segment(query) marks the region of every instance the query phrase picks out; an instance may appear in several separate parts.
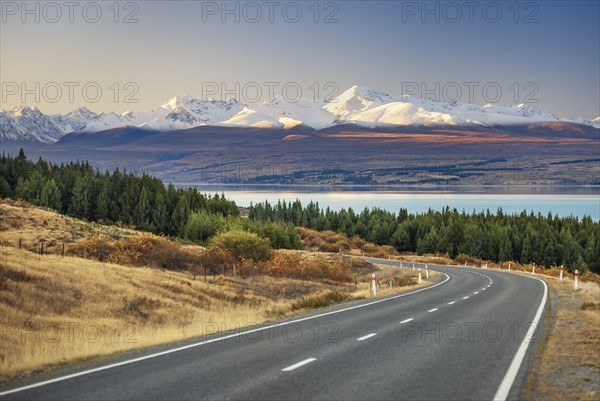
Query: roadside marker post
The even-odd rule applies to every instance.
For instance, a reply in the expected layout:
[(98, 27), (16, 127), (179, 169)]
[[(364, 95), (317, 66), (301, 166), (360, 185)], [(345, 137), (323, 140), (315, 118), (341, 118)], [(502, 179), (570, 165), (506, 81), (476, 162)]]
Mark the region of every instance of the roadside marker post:
[(400, 268), (403, 268), (403, 263), (404, 262), (400, 261)]
[(375, 297), (376, 295), (376, 290), (377, 292), (376, 286), (376, 282), (375, 273), (373, 273), (372, 276), (372, 292)]
[(428, 266), (427, 263), (425, 267), (426, 273), (426, 278), (429, 279), (429, 275)]
[(485, 265), (485, 269), (489, 268), (488, 267), (488, 263), (486, 261)]
[(509, 272), (511, 269), (511, 265), (509, 262), (508, 268)]
[(418, 283), (420, 284), (422, 280), (421, 270), (419, 267), (418, 272)]
[(577, 290), (578, 288), (578, 281), (579, 273), (578, 269), (575, 270), (574, 285), (574, 289)]
[(467, 266), (467, 262), (465, 260), (464, 266), (466, 267)]
[(535, 263), (533, 263), (532, 272), (533, 275), (535, 275)]
[(413, 259), (412, 268), (413, 272), (415, 269), (415, 262)]
[(563, 271), (564, 269), (562, 264), (560, 267), (560, 279), (562, 282), (563, 278)]

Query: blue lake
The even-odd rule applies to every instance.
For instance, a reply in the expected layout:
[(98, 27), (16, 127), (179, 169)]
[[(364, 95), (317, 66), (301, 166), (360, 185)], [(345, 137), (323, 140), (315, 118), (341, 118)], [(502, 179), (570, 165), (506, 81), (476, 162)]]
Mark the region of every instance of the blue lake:
[(499, 207), (507, 214), (519, 213), (523, 211), (546, 214), (551, 212), (562, 217), (569, 216), (582, 217), (589, 214), (596, 221), (600, 220), (600, 189), (591, 187), (577, 188), (525, 188), (513, 187), (457, 189), (447, 189), (443, 190), (426, 188), (405, 190), (384, 190), (352, 187), (348, 188), (299, 187), (287, 186), (257, 186), (195, 185), (201, 192), (216, 193), (225, 193), (226, 197), (233, 200), (240, 206), (249, 206), (251, 202), (255, 203), (267, 200), (271, 203), (275, 203), (279, 200), (293, 201), (298, 199), (304, 204), (311, 201), (318, 202), (321, 208), (329, 207), (334, 210), (351, 208), (357, 211), (366, 208), (376, 207), (395, 212), (404, 207), (410, 212), (424, 212), (429, 209), (440, 210), (447, 206), (468, 212), (489, 210), (495, 213)]

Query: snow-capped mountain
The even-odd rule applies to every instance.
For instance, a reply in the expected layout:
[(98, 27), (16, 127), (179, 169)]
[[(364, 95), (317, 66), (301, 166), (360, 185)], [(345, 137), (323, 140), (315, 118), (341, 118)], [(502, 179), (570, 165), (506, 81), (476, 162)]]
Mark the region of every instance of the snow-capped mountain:
[(318, 129), (349, 123), (372, 127), (384, 125), (480, 125), (487, 126), (549, 122), (567, 122), (583, 124), (600, 129), (600, 117), (593, 119), (565, 119), (535, 107), (524, 104), (511, 106), (487, 105), (483, 106), (455, 101), (443, 102), (404, 96), (395, 96), (365, 87), (353, 86), (328, 102), (303, 99), (293, 103), (278, 96), (260, 104), (247, 105), (230, 98), (225, 101), (212, 99), (202, 100), (187, 95), (174, 97), (158, 107), (147, 112), (103, 113), (98, 114), (82, 107), (66, 114), (46, 115), (36, 108), (21, 106), (0, 112), (0, 140), (17, 140), (53, 143), (67, 133), (80, 131), (95, 132), (122, 126), (129, 126), (164, 131), (185, 129), (203, 125), (228, 126), (238, 126), (287, 129), (302, 125)]
[(357, 86), (353, 86), (325, 105), (323, 109), (336, 116), (338, 120), (343, 121), (356, 113), (360, 113), (388, 103), (400, 100), (400, 98), (396, 98), (388, 94), (367, 88)]
[(56, 141), (65, 134), (72, 131), (71, 127), (64, 126), (64, 120), (54, 121), (53, 117), (45, 115), (39, 109), (25, 106), (16, 106), (9, 110), (0, 112), (0, 140), (18, 140), (39, 142), (46, 143), (52, 143)]
[(592, 120), (580, 118), (567, 120), (568, 119), (561, 119), (561, 121), (573, 122), (586, 125), (592, 126), (592, 127), (600, 129), (600, 117), (598, 117)]
[(279, 95), (267, 101), (253, 107), (258, 111), (273, 116), (277, 116), (279, 123), (283, 124), (284, 128), (291, 128), (300, 124), (304, 124), (316, 129), (321, 129), (333, 125), (337, 117), (324, 108), (328, 104), (323, 101), (305, 99), (301, 99), (296, 102), (290, 102)]

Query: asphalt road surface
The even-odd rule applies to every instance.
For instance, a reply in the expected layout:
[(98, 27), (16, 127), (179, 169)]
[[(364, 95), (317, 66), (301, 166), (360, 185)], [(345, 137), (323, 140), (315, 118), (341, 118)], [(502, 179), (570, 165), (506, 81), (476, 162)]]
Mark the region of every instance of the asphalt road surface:
[[(455, 267), (429, 266), (443, 274), (436, 277), (434, 285), (395, 296), (367, 299), (320, 310), (298, 317), (252, 328), (124, 354), (105, 361), (92, 363), (0, 389), (0, 400), (213, 400), (236, 399), (267, 400), (498, 400), (519, 398), (537, 339), (540, 335), (548, 287), (541, 280), (504, 271)], [(400, 264), (379, 259), (378, 263)]]

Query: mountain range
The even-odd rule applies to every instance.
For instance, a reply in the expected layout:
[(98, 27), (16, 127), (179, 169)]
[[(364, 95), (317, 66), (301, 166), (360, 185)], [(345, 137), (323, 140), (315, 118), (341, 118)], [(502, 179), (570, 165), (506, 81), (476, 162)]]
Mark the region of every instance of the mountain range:
[(156, 131), (173, 131), (203, 126), (270, 128), (282, 129), (299, 128), (318, 130), (349, 124), (372, 129), (381, 127), (406, 126), (465, 126), (488, 127), (537, 123), (564, 122), (583, 124), (600, 129), (600, 116), (592, 120), (559, 118), (553, 114), (526, 104), (510, 106), (487, 105), (483, 106), (455, 101), (443, 102), (406, 96), (395, 96), (365, 87), (353, 86), (328, 102), (303, 99), (293, 103), (278, 96), (263, 103), (248, 105), (231, 98), (225, 101), (212, 99), (202, 100), (189, 96), (176, 96), (157, 108), (146, 112), (96, 113), (82, 107), (65, 114), (46, 115), (36, 107), (18, 106), (0, 112), (0, 140), (37, 142), (48, 144), (54, 143), (67, 134), (75, 132), (98, 132), (120, 127), (134, 127)]

